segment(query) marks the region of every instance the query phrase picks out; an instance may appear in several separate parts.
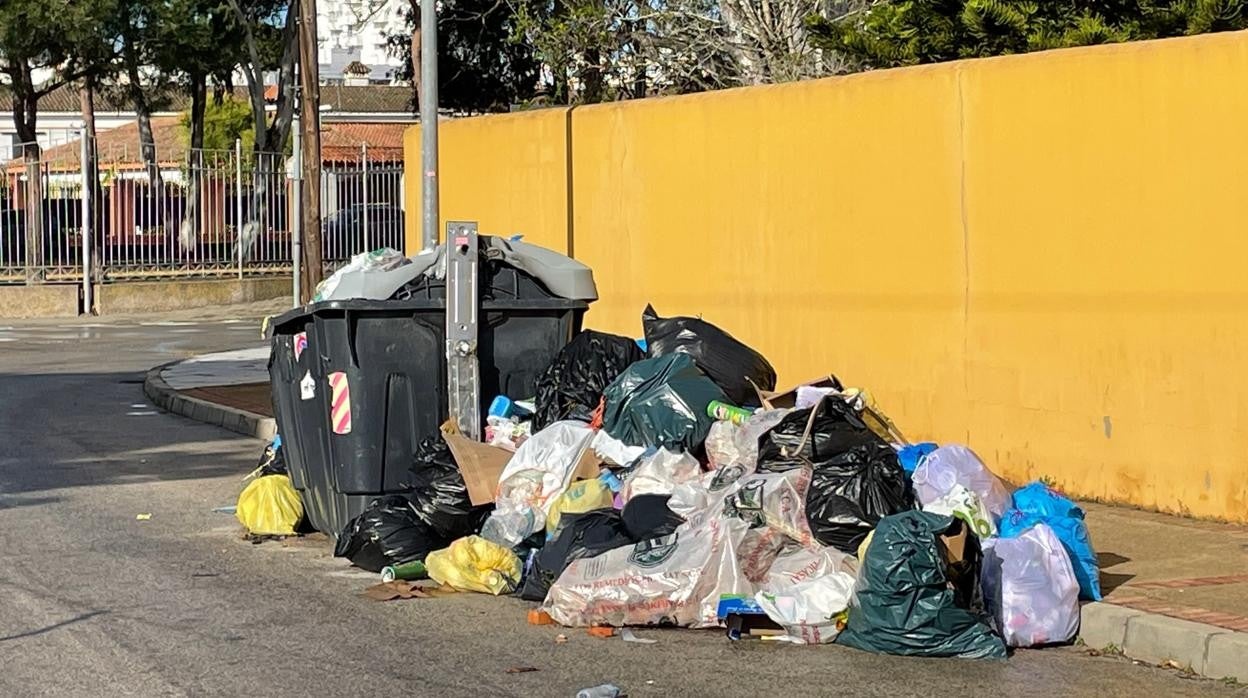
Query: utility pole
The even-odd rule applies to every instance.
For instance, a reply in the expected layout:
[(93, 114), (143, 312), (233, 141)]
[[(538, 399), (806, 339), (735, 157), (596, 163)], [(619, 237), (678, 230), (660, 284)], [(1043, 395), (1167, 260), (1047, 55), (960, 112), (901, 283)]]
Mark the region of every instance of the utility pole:
[(439, 224), (438, 143), (438, 36), (436, 0), (420, 0), (420, 69), (419, 106), (422, 140), (422, 249), (431, 249), (437, 244)]
[(301, 231), (303, 236), (302, 257), (304, 268), (302, 278), (301, 301), (309, 302), (323, 275), (320, 210), (321, 164), (319, 65), (317, 42), (317, 21), (316, 0), (299, 0), (299, 67), (301, 91), (299, 110), (302, 133), (302, 203), (303, 211)]

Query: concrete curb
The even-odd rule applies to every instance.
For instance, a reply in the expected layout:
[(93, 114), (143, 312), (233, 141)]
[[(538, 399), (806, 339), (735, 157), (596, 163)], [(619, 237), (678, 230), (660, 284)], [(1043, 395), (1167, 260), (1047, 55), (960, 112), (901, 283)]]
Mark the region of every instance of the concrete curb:
[(1240, 633), (1224, 628), (1141, 611), (1105, 602), (1083, 604), (1079, 637), (1089, 648), (1119, 652), (1128, 658), (1159, 665), (1171, 661), (1202, 676), (1215, 679), (1234, 679), (1248, 682), (1248, 633)]
[(275, 419), (243, 410), (221, 405), (185, 395), (169, 386), (163, 378), (163, 370), (179, 362), (175, 361), (151, 369), (147, 372), (144, 384), (144, 393), (156, 406), (166, 411), (242, 434), (270, 442), (278, 434)]

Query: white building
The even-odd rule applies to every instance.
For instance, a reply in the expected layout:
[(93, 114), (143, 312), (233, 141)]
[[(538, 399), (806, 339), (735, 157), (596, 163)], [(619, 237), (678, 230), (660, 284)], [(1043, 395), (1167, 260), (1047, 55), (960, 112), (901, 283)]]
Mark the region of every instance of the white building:
[(317, 8), (320, 68), (321, 80), (327, 84), (390, 84), (396, 81), (402, 61), (391, 52), (389, 41), (392, 36), (408, 34), (409, 28), (404, 14), (410, 6), (410, 0), (319, 0)]

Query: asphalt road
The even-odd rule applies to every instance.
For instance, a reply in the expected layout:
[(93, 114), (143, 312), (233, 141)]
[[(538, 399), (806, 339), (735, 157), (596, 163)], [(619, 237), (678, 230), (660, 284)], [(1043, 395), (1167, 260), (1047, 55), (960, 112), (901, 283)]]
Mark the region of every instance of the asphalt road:
[[(1095, 695), (1099, 696), (1246, 695), (1244, 689), (1069, 648), (1019, 652), (1007, 661), (922, 660), (877, 656), (839, 647), (797, 647), (728, 642), (718, 631), (639, 630), (654, 646), (591, 638), (583, 630), (527, 626), (523, 601), (467, 594), (385, 603), (366, 601), (359, 593), (375, 579), (333, 558), (324, 539), (254, 545), (244, 541), (233, 517), (212, 510), (234, 502), (242, 476), (254, 467), (263, 444), (154, 410), (141, 395), (144, 370), (190, 354), (258, 345), (257, 326), (256, 307), (155, 317), (50, 322), (0, 321), (0, 696), (57, 695), (265, 695), (571, 696), (580, 688), (613, 681), (634, 696), (934, 695), (1013, 696)], [(514, 667), (534, 667), (538, 671), (507, 673)]]

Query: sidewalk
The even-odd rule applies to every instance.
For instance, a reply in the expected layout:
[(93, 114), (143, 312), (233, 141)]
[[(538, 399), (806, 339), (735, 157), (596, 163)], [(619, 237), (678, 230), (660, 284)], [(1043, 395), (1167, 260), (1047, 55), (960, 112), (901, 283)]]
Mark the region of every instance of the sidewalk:
[[(1104, 601), (1084, 605), (1080, 638), (1089, 649), (1124, 653), (1127, 657), (1156, 664), (1170, 663), (1212, 678), (1234, 677), (1248, 684), (1248, 526), (1209, 522), (1103, 504), (1081, 503), (1087, 514), (1088, 527), (1099, 558)], [(276, 432), (269, 390), (267, 366), (268, 346), (202, 356), (151, 370), (145, 388), (150, 398), (164, 409), (260, 438), (271, 439)]]

